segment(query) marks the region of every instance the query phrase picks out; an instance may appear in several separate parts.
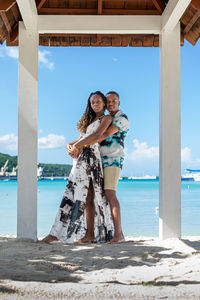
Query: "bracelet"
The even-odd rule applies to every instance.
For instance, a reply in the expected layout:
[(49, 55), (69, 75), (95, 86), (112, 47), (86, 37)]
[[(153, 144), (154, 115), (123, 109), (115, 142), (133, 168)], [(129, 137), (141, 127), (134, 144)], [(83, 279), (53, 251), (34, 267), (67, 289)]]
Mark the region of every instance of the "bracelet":
[(89, 145), (86, 144), (82, 147), (85, 148), (89, 146)]

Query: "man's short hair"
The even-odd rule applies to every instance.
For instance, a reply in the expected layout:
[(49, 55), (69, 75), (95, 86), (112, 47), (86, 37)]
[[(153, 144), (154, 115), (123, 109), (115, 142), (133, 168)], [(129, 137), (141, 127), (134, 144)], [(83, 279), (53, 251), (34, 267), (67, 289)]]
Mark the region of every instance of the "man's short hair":
[(117, 92), (113, 91), (110, 91), (106, 93), (106, 96), (110, 94), (113, 94), (117, 96), (119, 100), (119, 94)]

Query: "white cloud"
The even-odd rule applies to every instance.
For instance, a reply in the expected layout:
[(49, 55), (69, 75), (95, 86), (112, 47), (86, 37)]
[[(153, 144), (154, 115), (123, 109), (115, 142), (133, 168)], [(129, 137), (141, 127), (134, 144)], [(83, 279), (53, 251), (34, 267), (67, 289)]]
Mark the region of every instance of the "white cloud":
[(6, 55), (12, 58), (18, 59), (18, 47), (6, 47), (4, 48), (5, 50)]
[(0, 136), (0, 147), (10, 150), (16, 150), (17, 148), (17, 136), (16, 136), (13, 134), (7, 134), (3, 136)]
[[(50, 70), (53, 70), (54, 68), (54, 63), (49, 57), (51, 56), (51, 52), (46, 50), (40, 51), (42, 50), (39, 50), (38, 55), (39, 59), (39, 63), (40, 63)], [(10, 47), (2, 46), (0, 49), (0, 57), (5, 57), (7, 56), (16, 59), (18, 59), (18, 47)]]
[[(148, 146), (147, 142), (139, 142), (139, 140), (135, 139), (133, 141), (134, 150), (127, 154), (128, 158), (135, 162), (140, 162), (140, 161), (156, 159), (159, 157), (159, 146), (149, 147)], [(194, 160), (192, 159), (191, 150), (189, 147), (186, 147), (181, 150), (181, 158), (182, 162), (187, 163), (194, 163)], [(196, 159), (195, 163), (197, 161)]]
[(52, 52), (44, 50), (42, 51), (39, 50), (39, 62), (40, 62), (46, 67), (51, 70), (55, 69), (54, 68), (54, 64), (53, 62), (49, 60), (49, 55), (50, 57), (51, 53)]
[[(38, 139), (38, 145), (40, 149), (54, 149), (64, 147), (66, 143), (66, 139), (64, 135), (49, 134), (47, 137), (42, 137)], [(14, 134), (5, 134), (7, 135), (0, 136), (0, 148), (2, 148), (6, 150), (17, 150), (17, 143), (18, 137)]]
[[(135, 139), (133, 141), (133, 149), (125, 149), (126, 154), (125, 157), (125, 167), (127, 171), (127, 173), (131, 176), (133, 176), (133, 174), (137, 176), (141, 175), (144, 173), (149, 173), (156, 174), (158, 173), (159, 159), (159, 148), (158, 146), (154, 146), (150, 147), (148, 146), (147, 142), (140, 142), (139, 140)], [(199, 168), (200, 162), (200, 160), (196, 158), (195, 159), (192, 157), (192, 153), (190, 148), (188, 147), (184, 147), (186, 148), (181, 149), (181, 155), (182, 171), (186, 168)], [(125, 172), (123, 172), (126, 176)]]
[(134, 150), (132, 151), (127, 155), (130, 160), (137, 163), (146, 160), (151, 160), (157, 158), (158, 158), (159, 154), (159, 147), (148, 147), (147, 143), (145, 142), (139, 142), (139, 140), (135, 139), (133, 141)]
[(38, 139), (38, 144), (40, 149), (53, 149), (60, 148), (64, 146), (66, 142), (66, 139), (64, 135), (60, 135), (50, 134), (46, 137), (42, 137)]
[(189, 163), (193, 162), (192, 161), (191, 153), (191, 149), (187, 147), (186, 147), (182, 149), (181, 152), (181, 158), (182, 162)]
[(116, 58), (112, 58), (113, 61), (116, 62), (119, 60)]

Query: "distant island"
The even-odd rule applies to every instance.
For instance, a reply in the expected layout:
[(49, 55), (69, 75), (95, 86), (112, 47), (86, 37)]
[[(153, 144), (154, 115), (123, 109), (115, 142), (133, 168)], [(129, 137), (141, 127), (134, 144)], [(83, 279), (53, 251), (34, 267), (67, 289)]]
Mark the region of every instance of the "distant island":
[[(72, 165), (68, 164), (55, 164), (39, 163), (38, 166), (39, 169), (41, 167), (43, 170), (43, 176), (47, 176), (62, 177), (69, 176), (70, 172), (72, 168)], [(5, 171), (9, 173), (12, 172), (13, 168), (16, 168), (17, 164), (17, 156), (11, 156), (7, 154), (0, 153), (0, 169), (4, 166), (7, 160), (8, 160), (8, 163)]]

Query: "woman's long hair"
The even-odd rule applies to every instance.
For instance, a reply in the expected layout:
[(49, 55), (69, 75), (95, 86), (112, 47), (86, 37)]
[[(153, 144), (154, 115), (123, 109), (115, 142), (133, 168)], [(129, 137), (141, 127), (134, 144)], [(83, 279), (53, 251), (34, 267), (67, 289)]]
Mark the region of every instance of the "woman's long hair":
[(97, 92), (92, 92), (89, 96), (87, 106), (83, 115), (79, 121), (77, 125), (77, 127), (78, 131), (82, 132), (86, 132), (88, 125), (90, 125), (95, 118), (96, 116), (96, 114), (93, 109), (92, 109), (90, 100), (92, 96), (96, 95), (100, 96), (105, 104), (105, 109), (106, 107), (106, 98), (103, 93), (99, 92), (101, 91), (95, 91)]

